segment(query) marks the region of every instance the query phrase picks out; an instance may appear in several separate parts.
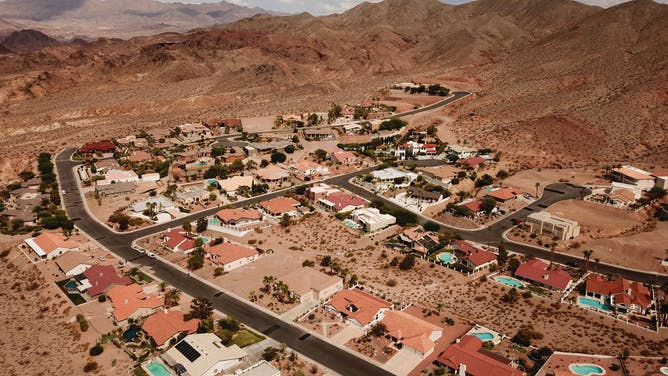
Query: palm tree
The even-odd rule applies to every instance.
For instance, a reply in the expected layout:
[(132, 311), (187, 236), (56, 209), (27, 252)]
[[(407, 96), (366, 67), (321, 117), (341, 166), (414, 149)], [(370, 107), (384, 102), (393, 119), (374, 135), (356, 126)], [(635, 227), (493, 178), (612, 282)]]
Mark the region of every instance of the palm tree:
[(593, 250), (588, 249), (584, 249), (586, 250), (583, 250), (584, 260), (584, 266), (583, 268), (586, 273), (588, 270), (589, 262), (590, 258), (593, 253)]
[(213, 310), (213, 304), (208, 298), (204, 297), (197, 297), (193, 299), (191, 305), (191, 309), (190, 313), (193, 318), (197, 318), (203, 320), (207, 319), (212, 316)]
[(596, 270), (595, 270), (597, 265), (600, 261), (600, 259), (599, 258), (595, 258), (594, 261), (595, 263), (593, 267), (593, 272), (596, 272)]
[(167, 284), (166, 282), (162, 281), (159, 283), (160, 291), (163, 292), (164, 292), (166, 288)]
[(180, 298), (180, 290), (173, 288), (166, 291), (164, 297), (164, 304), (166, 308), (169, 308), (178, 305)]
[(535, 197), (537, 198), (539, 197), (539, 193), (540, 183), (538, 182), (536, 182), (535, 187)]
[(554, 257), (555, 249), (558, 244), (556, 242), (552, 242), (550, 245), (551, 252), (550, 253), (550, 263), (548, 267), (548, 269), (551, 269), (552, 266), (554, 261)]
[(441, 311), (443, 310), (444, 306), (442, 303), (438, 303), (436, 306), (436, 309), (440, 316)]

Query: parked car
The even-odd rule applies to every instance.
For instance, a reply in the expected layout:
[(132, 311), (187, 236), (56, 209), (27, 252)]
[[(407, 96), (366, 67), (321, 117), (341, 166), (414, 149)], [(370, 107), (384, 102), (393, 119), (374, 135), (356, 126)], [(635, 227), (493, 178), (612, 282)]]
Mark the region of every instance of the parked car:
[(146, 253), (149, 258), (151, 258), (155, 259), (156, 257), (156, 255), (155, 254), (151, 252), (148, 252)]

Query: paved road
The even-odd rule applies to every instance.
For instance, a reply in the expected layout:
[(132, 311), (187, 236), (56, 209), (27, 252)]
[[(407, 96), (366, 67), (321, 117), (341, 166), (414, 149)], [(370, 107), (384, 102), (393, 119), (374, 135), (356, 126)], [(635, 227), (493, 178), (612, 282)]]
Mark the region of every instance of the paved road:
[[(168, 225), (155, 227), (130, 234), (119, 234), (112, 232), (109, 228), (93, 219), (87, 211), (82, 201), (73, 168), (79, 164), (68, 160), (74, 149), (69, 149), (58, 155), (56, 165), (60, 187), (66, 191), (63, 200), (67, 213), (75, 222), (79, 229), (95, 239), (101, 244), (120, 257), (142, 266), (150, 266), (156, 276), (192, 296), (203, 296), (211, 299), (216, 309), (236, 317), (249, 326), (282, 343), (342, 375), (390, 375), (386, 371), (319, 338), (309, 335), (305, 330), (287, 323), (245, 302), (230, 296), (200, 281), (185, 274), (170, 264), (140, 255), (129, 247), (136, 237), (150, 234), (163, 229)], [(194, 218), (215, 212), (215, 209), (188, 217)]]
[[(449, 227), (443, 223), (439, 223), (444, 231), (459, 232), (464, 239), (494, 246), (498, 246), (503, 240), (503, 233), (513, 226), (513, 220), (524, 221), (530, 213), (540, 211), (559, 201), (581, 197), (586, 193), (584, 188), (565, 183), (557, 183), (545, 187), (543, 195), (540, 199), (523, 209), (515, 212), (496, 223), (482, 230), (460, 230)], [(590, 261), (590, 267), (600, 273), (619, 275), (628, 279), (661, 285), (668, 282), (668, 276), (625, 268), (618, 266)], [(368, 200), (382, 200), (385, 204), (395, 207), (400, 207), (397, 204), (351, 183), (346, 175), (329, 179), (330, 183), (338, 185)], [(535, 247), (528, 245), (506, 242), (505, 244), (511, 251), (544, 259), (550, 259), (550, 253), (549, 249)], [(553, 261), (563, 264), (581, 264), (583, 258), (559, 253), (555, 253)], [(411, 161), (406, 164), (430, 165), (435, 161)], [(438, 222), (421, 214), (417, 219), (423, 224), (429, 221)]]

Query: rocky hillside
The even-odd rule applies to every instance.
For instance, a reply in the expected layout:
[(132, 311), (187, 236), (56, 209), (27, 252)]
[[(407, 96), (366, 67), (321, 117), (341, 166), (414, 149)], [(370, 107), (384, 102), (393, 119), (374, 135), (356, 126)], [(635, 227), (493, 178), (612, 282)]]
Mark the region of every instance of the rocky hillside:
[[(165, 32), (183, 32), (195, 28), (229, 23), (257, 14), (267, 12), (259, 8), (249, 8), (222, 1), (214, 3), (196, 4), (170, 3), (151, 0), (0, 0), (0, 13), (7, 23), (17, 28), (26, 28), (37, 29), (58, 37), (69, 38), (78, 36), (95, 37), (116, 37), (127, 38), (139, 35), (150, 35)], [(0, 22), (0, 33), (4, 23)]]
[(304, 14), (283, 17), (259, 15), (225, 26), (123, 40), (102, 38), (93, 42), (62, 44), (19, 55), (0, 55), (0, 105), (5, 112), (0, 125), (10, 127), (8, 138), (27, 143), (25, 136), (37, 130), (54, 141), (65, 135), (87, 138), (99, 123), (109, 132), (140, 126), (166, 125), (213, 115), (271, 115), (281, 111), (307, 111), (328, 106), (332, 102), (352, 101), (368, 97), (394, 81), (426, 76), (455, 88), (474, 90), (476, 96), (449, 113), (455, 120), (452, 126), (462, 138), (497, 146), (532, 163), (547, 165), (635, 160), (650, 163), (668, 165), (667, 73), (668, 7), (646, 0), (635, 1), (605, 10), (568, 0), (482, 0), (454, 7), (435, 0), (387, 0), (380, 3), (364, 3), (343, 14), (321, 17)]

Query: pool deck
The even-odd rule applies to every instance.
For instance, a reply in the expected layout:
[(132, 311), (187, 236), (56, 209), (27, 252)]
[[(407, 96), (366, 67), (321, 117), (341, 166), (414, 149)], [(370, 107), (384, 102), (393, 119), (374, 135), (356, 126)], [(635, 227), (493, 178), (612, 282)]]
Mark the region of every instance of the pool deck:
[(610, 374), (609, 368), (614, 364), (621, 367), (619, 360), (612, 356), (604, 355), (593, 355), (573, 353), (568, 353), (555, 351), (542, 367), (536, 374), (536, 376), (545, 376), (553, 374), (557, 371), (565, 372), (567, 374), (572, 374), (568, 367), (572, 364), (590, 364), (598, 366), (605, 370), (606, 374)]
[(494, 345), (498, 345), (503, 340), (504, 336), (496, 331), (492, 330), (480, 325), (476, 325), (465, 334), (467, 335), (472, 335), (477, 334), (488, 333), (492, 334), (493, 338), (490, 340)]

